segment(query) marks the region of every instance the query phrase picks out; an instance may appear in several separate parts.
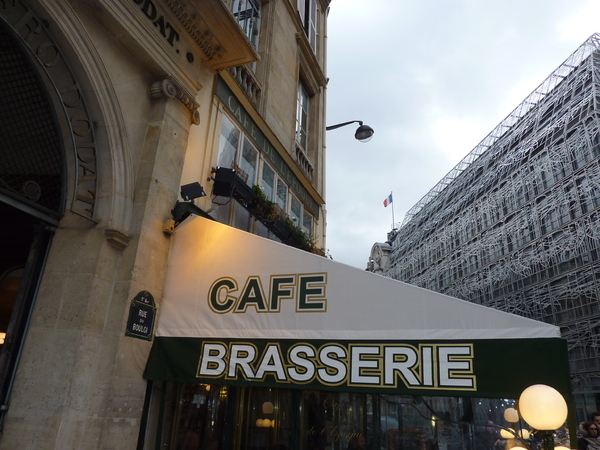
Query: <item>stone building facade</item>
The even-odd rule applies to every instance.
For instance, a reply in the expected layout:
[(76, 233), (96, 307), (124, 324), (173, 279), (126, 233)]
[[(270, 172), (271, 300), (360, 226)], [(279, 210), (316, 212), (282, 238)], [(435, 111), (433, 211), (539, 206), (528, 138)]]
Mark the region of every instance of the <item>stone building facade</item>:
[[(154, 448), (150, 403), (157, 402), (142, 375), (151, 344), (153, 320), (159, 312), (172, 231), (190, 212), (308, 250), (324, 246), (325, 31), (329, 0), (19, 0), (0, 3), (0, 230), (0, 449), (117, 449)], [(275, 226), (272, 218), (259, 217), (245, 193), (260, 191), (288, 226), (287, 232)]]
[(600, 36), (594, 34), (560, 66), (442, 180), (408, 212), (403, 223), (388, 234), (388, 243), (374, 244), (368, 267), (392, 278), (479, 304), (560, 326), (562, 336), (568, 343), (572, 385), (579, 420), (584, 420), (592, 412), (600, 409), (600, 354), (598, 350), (600, 284), (598, 278), (600, 255), (600, 129), (598, 95), (600, 88)]

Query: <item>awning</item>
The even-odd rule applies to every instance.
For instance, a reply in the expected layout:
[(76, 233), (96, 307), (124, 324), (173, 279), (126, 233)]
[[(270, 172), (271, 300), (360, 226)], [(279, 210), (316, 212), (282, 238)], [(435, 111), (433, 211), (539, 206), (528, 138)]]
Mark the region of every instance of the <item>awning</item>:
[(364, 271), (193, 215), (179, 226), (173, 236), (164, 294), (159, 306), (157, 331), (144, 376), (151, 380), (271, 387), (424, 395), (516, 398), (525, 387), (538, 383), (548, 384), (570, 397), (567, 351), (558, 327), (463, 301)]

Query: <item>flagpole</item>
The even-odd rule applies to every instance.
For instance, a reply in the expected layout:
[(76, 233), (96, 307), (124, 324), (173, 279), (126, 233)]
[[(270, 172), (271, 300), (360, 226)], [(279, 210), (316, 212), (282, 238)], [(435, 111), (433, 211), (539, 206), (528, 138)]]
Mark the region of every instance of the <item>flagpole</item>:
[(392, 209), (392, 226), (391, 228), (393, 231), (395, 222), (394, 217), (394, 207), (393, 196), (393, 192), (392, 190), (390, 195), (392, 199), (392, 205), (391, 203)]

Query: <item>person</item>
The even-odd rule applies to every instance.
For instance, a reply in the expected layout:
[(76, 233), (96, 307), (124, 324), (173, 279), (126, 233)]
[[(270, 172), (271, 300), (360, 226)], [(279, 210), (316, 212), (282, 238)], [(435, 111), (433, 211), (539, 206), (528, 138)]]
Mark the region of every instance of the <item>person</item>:
[(580, 424), (579, 429), (581, 436), (578, 440), (578, 448), (581, 450), (600, 450), (600, 439), (597, 438), (600, 436), (600, 425), (593, 421), (588, 421)]
[(590, 416), (590, 420), (597, 423), (598, 424), (600, 424), (600, 412), (593, 412)]

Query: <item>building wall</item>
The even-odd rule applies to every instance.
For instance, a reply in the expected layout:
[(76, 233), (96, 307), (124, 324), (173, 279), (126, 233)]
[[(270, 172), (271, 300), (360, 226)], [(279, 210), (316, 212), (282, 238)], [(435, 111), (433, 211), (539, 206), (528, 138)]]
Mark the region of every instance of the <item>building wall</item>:
[[(41, 276), (21, 285), (21, 293), (27, 287), (32, 304), (24, 338), (10, 347), (15, 352), (22, 348), (12, 386), (3, 401), (9, 408), (2, 414), (0, 449), (137, 448), (141, 429), (150, 434), (157, 430), (145, 430), (146, 384), (142, 375), (151, 342), (124, 335), (131, 302), (140, 291), (151, 292), (159, 311), (171, 235), (164, 230), (183, 184), (199, 181), (209, 196), (194, 200), (195, 205), (209, 214), (213, 211), (211, 169), (216, 165), (221, 119), (227, 108), (214, 94), (218, 77), (223, 78), (320, 209), (314, 224), (314, 238), (324, 247), (323, 189), (324, 95), (324, 50), (307, 72), (316, 71), (319, 79), (312, 95), (311, 136), (312, 177), (296, 161), (295, 129), (297, 89), (300, 72), (299, 45), (309, 49), (293, 0), (263, 1), (259, 45), (255, 51), (231, 14), (232, 2), (172, 0), (100, 0), (70, 1), (32, 0), (23, 5), (0, 4), (0, 14), (6, 21), (3, 27), (17, 28), (24, 46), (49, 91), (64, 142), (66, 180), (63, 214), (56, 221), (43, 213), (35, 218), (52, 233), (46, 256), (38, 256)], [(77, 95), (56, 92), (46, 73), (59, 67), (43, 50), (55, 51), (78, 85)], [(18, 193), (1, 194), (0, 201), (33, 215), (37, 205), (22, 206)], [(328, 2), (319, 2), (319, 46), (324, 47), (325, 12)], [(84, 98), (89, 120), (78, 119), (70, 107)], [(248, 82), (251, 78), (260, 85), (259, 96), (249, 95)], [(39, 47), (46, 35), (55, 42), (52, 46)], [(243, 71), (247, 77), (243, 82), (233, 76)], [(256, 231), (258, 225), (253, 219), (249, 231)], [(12, 379), (10, 369), (3, 381)], [(9, 345), (0, 348), (7, 355)]]
[[(598, 105), (597, 98), (599, 83), (598, 36), (594, 36), (584, 44), (442, 181), (411, 210), (402, 226), (388, 234), (393, 249), (384, 275), (456, 297), (560, 326), (564, 337), (569, 343), (572, 379), (579, 415), (582, 419), (599, 407), (594, 397), (600, 390), (600, 356), (597, 349), (600, 286), (596, 274), (599, 262), (600, 152)], [(380, 264), (377, 254), (385, 245), (374, 245), (371, 268)]]

